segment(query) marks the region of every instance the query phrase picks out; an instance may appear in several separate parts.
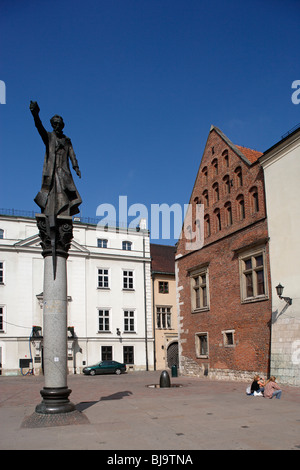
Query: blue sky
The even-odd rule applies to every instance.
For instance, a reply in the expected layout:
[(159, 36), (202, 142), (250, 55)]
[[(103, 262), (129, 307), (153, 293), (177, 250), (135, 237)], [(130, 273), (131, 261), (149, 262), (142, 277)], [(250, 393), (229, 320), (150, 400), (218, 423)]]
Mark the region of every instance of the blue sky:
[[(0, 78), (6, 85), (6, 104), (0, 104), (0, 207), (27, 210), (38, 210), (33, 200), (40, 187), (44, 152), (44, 146), (35, 128), (29, 109), (30, 100), (37, 100), (41, 109), (40, 116), (46, 128), (52, 131), (49, 120), (55, 114), (63, 115), (65, 123), (65, 132), (72, 140), (82, 174), (81, 181), (74, 174), (74, 179), (83, 200), (81, 207), (83, 217), (95, 217), (98, 205), (105, 203), (114, 205), (118, 211), (119, 196), (127, 196), (128, 206), (137, 203), (145, 205), (150, 214), (151, 204), (188, 204), (190, 196), (211, 124), (216, 125), (236, 144), (264, 151), (280, 140), (282, 135), (300, 122), (300, 106), (292, 103), (292, 82), (300, 79), (299, 42), (299, 0), (222, 1), (218, 0), (74, 0), (1, 0), (0, 39), (1, 43)], [(173, 244), (173, 239), (153, 241)]]

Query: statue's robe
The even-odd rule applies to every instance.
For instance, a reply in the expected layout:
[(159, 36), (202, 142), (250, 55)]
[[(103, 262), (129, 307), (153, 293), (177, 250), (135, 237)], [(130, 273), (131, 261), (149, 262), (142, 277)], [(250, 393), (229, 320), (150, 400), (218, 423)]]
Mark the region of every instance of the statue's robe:
[(34, 200), (41, 209), (41, 212), (47, 215), (64, 215), (71, 216), (79, 212), (78, 206), (83, 202), (74, 183), (69, 164), (70, 158), (73, 168), (79, 167), (72, 145), (71, 140), (63, 134), (58, 138), (55, 132), (47, 132), (44, 128), (39, 117), (35, 117), (35, 124), (46, 146), (46, 150), (43, 168), (41, 189), (38, 193)]

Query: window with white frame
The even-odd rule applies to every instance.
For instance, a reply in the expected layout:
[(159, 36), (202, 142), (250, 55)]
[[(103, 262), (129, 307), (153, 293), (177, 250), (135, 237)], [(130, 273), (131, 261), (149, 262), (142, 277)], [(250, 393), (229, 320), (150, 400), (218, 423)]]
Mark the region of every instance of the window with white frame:
[(108, 244), (108, 240), (106, 239), (97, 239), (97, 246), (100, 248), (107, 248)]
[(132, 270), (123, 270), (123, 289), (132, 290), (134, 289), (134, 274)]
[(134, 310), (131, 310), (127, 309), (129, 310), (124, 310), (124, 332), (135, 332), (135, 314)]
[(263, 300), (268, 298), (267, 278), (266, 255), (265, 248), (260, 248), (246, 254), (241, 254), (239, 259), (240, 267), (241, 298), (244, 302), (256, 300)]
[(122, 249), (127, 251), (131, 251), (132, 245), (133, 244), (129, 241), (123, 241), (122, 244)]
[(190, 273), (191, 283), (191, 299), (192, 311), (196, 311), (207, 310), (209, 309), (209, 300), (208, 277), (208, 266)]
[(157, 315), (157, 328), (166, 329), (172, 328), (171, 327), (171, 307), (167, 307), (163, 306), (165, 307), (157, 307), (156, 311)]
[(195, 338), (195, 342), (196, 356), (197, 358), (204, 357), (208, 357), (208, 333), (205, 332), (201, 333), (203, 332), (199, 333), (196, 333)]
[(109, 332), (110, 330), (110, 309), (104, 308), (99, 308), (98, 311), (98, 331), (101, 332)]
[(109, 285), (109, 269), (107, 268), (98, 268), (98, 288), (107, 288), (107, 290), (110, 286)]
[(3, 239), (4, 237), (4, 230), (2, 229), (0, 229), (0, 239)]
[(4, 262), (2, 261), (0, 261), (0, 284), (4, 284)]
[(0, 331), (4, 332), (4, 320), (5, 308), (2, 304), (0, 307)]

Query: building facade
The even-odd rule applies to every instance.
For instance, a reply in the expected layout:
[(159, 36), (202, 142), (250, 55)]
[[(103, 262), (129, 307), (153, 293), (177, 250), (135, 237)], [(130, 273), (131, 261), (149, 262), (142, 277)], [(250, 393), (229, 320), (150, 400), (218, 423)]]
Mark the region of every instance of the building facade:
[(153, 317), (155, 341), (155, 370), (163, 370), (179, 364), (178, 351), (178, 320), (177, 315), (176, 292), (175, 269), (175, 254), (176, 250), (174, 246), (150, 244), (151, 258), (152, 294)]
[[(299, 244), (300, 222), (300, 209), (299, 205), (300, 197), (300, 129), (298, 128), (269, 149), (264, 154), (259, 160), (263, 168), (264, 173), (270, 244), (270, 262), (272, 285), (271, 374), (276, 376), (280, 382), (300, 386), (300, 248)], [(277, 295), (276, 288), (279, 284), (285, 287), (282, 296), (289, 296), (292, 300), (291, 305)]]
[[(232, 143), (218, 128), (212, 126), (206, 143), (200, 166), (191, 195), (190, 204), (193, 208), (191, 228), (195, 234), (197, 225), (201, 224), (202, 248), (195, 248), (188, 243), (183, 230), (177, 247), (176, 262), (177, 301), (179, 324), (179, 352), (181, 373), (208, 376), (214, 378), (236, 378), (248, 380), (257, 372), (266, 376), (269, 372), (271, 304), (268, 233), (266, 215), (263, 171), (258, 161), (261, 153)], [(203, 219), (199, 221), (196, 216), (198, 204), (204, 205)]]
[[(80, 373), (83, 367), (105, 359), (110, 359), (127, 363), (128, 369), (145, 370), (153, 370), (154, 340), (152, 321), (151, 290), (151, 267), (149, 231), (141, 229), (116, 229), (78, 222), (74, 222), (72, 242), (67, 263), (68, 289), (68, 365), (69, 373)], [(0, 215), (0, 357), (2, 374), (19, 374), (32, 368), (35, 374), (42, 373), (43, 363), (43, 261), (36, 222), (34, 218)]]

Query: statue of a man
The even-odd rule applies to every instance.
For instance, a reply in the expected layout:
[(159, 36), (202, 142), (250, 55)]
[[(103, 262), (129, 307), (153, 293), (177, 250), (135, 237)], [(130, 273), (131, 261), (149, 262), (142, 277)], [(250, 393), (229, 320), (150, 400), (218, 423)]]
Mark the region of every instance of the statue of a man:
[(53, 216), (62, 215), (71, 216), (79, 212), (78, 208), (82, 201), (74, 183), (69, 164), (69, 158), (75, 172), (81, 179), (81, 174), (71, 141), (68, 137), (63, 134), (64, 123), (62, 117), (56, 115), (51, 118), (50, 122), (54, 132), (47, 132), (43, 126), (39, 116), (39, 107), (37, 102), (30, 101), (30, 109), (34, 119), (35, 125), (45, 145), (46, 149), (42, 177), (42, 184), (41, 189), (34, 200), (41, 209), (41, 212), (46, 215)]

